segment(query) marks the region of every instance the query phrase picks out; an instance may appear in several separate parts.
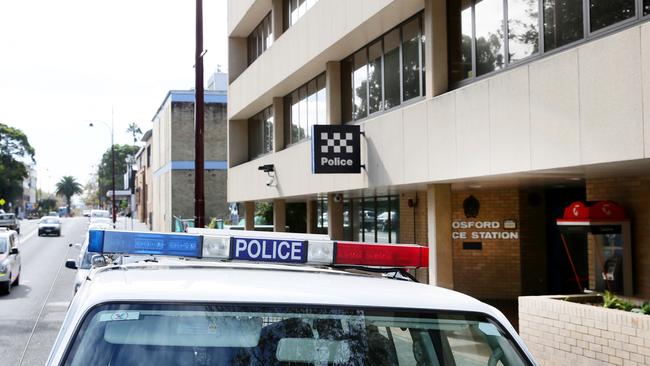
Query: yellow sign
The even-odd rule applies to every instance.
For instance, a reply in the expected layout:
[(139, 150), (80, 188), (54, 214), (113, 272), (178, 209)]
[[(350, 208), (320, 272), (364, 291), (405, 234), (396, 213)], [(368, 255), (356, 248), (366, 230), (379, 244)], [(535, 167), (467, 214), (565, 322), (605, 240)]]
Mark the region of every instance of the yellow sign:
[(4, 205), (6, 202), (4, 199), (0, 198), (0, 206), (4, 206)]

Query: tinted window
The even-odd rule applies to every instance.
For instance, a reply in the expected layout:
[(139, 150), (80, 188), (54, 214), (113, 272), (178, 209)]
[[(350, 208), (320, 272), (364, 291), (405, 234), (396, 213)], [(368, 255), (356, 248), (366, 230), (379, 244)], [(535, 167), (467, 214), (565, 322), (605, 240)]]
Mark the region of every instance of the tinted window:
[(590, 28), (592, 32), (630, 18), (634, 17), (635, 13), (635, 0), (590, 0)]
[(544, 46), (546, 51), (554, 49), (576, 41), (582, 39), (584, 35), (583, 28), (583, 12), (581, 0), (544, 0)]
[(249, 159), (253, 159), (256, 157), (273, 151), (273, 142), (274, 140), (273, 135), (274, 131), (273, 126), (274, 120), (272, 108), (270, 106), (248, 120), (248, 139)]
[(267, 15), (251, 33), (248, 37), (248, 60), (250, 64), (258, 58), (264, 51), (270, 47), (273, 41), (273, 34), (271, 16), (271, 11)]
[(643, 5), (643, 16), (650, 15), (650, 0), (644, 0)]
[(419, 18), (415, 18), (402, 26), (402, 38), (403, 42), (402, 46), (403, 62), (403, 101), (411, 99), (420, 95), (420, 56), (419, 52), (420, 40), (420, 33)]
[(7, 252), (8, 248), (8, 242), (7, 238), (3, 237), (0, 237), (0, 254), (3, 254)]
[(476, 39), (476, 71), (478, 76), (500, 69), (504, 66), (504, 59), (503, 0), (482, 0), (475, 3), (475, 19), (476, 23), (475, 27)]
[(386, 309), (364, 309), (314, 308), (301, 306), (287, 307), (268, 307), (260, 306), (238, 307), (214, 305), (112, 304), (98, 307), (89, 313), (72, 341), (72, 346), (64, 361), (63, 365), (93, 365), (98, 366), (135, 364), (176, 365), (277, 365), (285, 364), (346, 365), (528, 365), (515, 343), (502, 327), (484, 316), (464, 313), (407, 313)]
[(539, 35), (538, 31), (539, 25), (539, 0), (508, 0), (508, 7), (509, 61), (515, 61), (520, 60), (538, 52)]
[(449, 8), (448, 13), (449, 38), (448, 42), (450, 71), (450, 81), (457, 82), (473, 76), (472, 73), (472, 9), (470, 0), (463, 0), (461, 1), (448, 1)]
[(396, 106), (400, 104), (400, 34), (399, 29), (395, 29), (383, 37), (384, 57), (384, 80), (385, 110)]

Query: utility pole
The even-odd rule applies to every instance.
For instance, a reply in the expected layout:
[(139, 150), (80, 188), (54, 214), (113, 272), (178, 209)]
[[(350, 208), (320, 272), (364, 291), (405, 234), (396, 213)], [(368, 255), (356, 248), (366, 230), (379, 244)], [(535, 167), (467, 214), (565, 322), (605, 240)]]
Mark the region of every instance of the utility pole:
[(196, 0), (196, 38), (195, 61), (195, 223), (195, 227), (201, 228), (205, 226), (204, 187), (204, 97), (203, 74), (203, 28), (202, 5), (202, 0)]

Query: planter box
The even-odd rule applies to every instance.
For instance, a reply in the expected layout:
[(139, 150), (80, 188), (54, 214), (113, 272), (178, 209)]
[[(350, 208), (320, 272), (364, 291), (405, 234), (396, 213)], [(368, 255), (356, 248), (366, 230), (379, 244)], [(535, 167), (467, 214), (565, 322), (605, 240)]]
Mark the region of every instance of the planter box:
[(562, 301), (568, 296), (528, 296), (519, 298), (519, 332), (530, 350), (541, 365), (569, 365), (573, 366), (590, 365), (630, 365), (635, 366), (650, 365), (650, 315), (639, 314), (582, 303), (595, 301), (594, 295), (577, 295), (568, 297), (570, 301)]

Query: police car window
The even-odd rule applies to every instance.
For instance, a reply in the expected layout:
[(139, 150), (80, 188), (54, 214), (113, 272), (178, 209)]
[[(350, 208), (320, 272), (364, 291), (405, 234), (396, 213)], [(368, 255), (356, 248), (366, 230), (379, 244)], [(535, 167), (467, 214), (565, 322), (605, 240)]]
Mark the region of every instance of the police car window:
[(175, 365), (414, 365), (528, 365), (513, 342), (491, 320), (475, 315), (462, 315), (403, 313), (386, 310), (260, 306), (239, 307), (215, 305), (111, 304), (97, 307), (88, 314), (73, 339), (63, 365), (96, 365), (154, 364), (158, 366)]
[(0, 237), (0, 254), (3, 254), (7, 252), (8, 250), (8, 242), (7, 238), (3, 237)]

